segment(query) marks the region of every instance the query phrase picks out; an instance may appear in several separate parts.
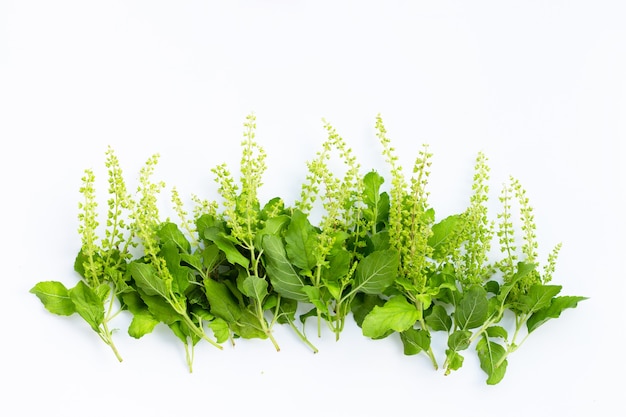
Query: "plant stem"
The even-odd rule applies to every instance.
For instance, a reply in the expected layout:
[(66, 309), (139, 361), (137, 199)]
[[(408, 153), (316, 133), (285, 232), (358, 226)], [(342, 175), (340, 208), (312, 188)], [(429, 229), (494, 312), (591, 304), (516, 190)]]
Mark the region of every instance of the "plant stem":
[(268, 337), (274, 346), (277, 352), (279, 352), (280, 348), (272, 333), (271, 326), (268, 326), (261, 304), (255, 300), (254, 300), (257, 316), (261, 325), (262, 330)]
[[(409, 297), (414, 300), (414, 304), (419, 313), (419, 320), (420, 326), (423, 331), (427, 332), (430, 337), (430, 332), (424, 320), (424, 312), (423, 303), (416, 297)], [(431, 346), (425, 351), (428, 356), (431, 360), (433, 366), (436, 371), (439, 367), (433, 351)]]
[(112, 333), (109, 329), (106, 321), (101, 324), (102, 328), (99, 335), (104, 342), (111, 348), (119, 362), (122, 362), (123, 360), (113, 341), (112, 337)]
[(205, 332), (196, 325), (187, 314), (186, 311), (177, 311), (183, 318), (185, 322), (194, 333), (199, 337), (207, 341), (214, 346), (221, 350), (224, 348), (216, 342), (208, 337)]
[(190, 374), (191, 373), (193, 372), (193, 365), (194, 349), (193, 342), (191, 342), (191, 346), (190, 348), (189, 343), (185, 343), (184, 345), (185, 349), (186, 360)]
[(313, 352), (314, 353), (318, 353), (318, 348), (312, 344), (304, 334), (305, 333), (301, 332), (293, 322), (293, 321), (289, 320), (288, 322), (291, 328), (295, 331), (298, 336)]

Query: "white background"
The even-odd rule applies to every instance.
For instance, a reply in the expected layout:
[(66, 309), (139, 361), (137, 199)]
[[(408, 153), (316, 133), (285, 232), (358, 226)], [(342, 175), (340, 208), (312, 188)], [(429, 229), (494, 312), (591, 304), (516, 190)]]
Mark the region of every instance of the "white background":
[[(0, 2), (0, 97), (2, 261), (0, 415), (94, 416), (137, 415), (373, 415), (385, 413), (484, 416), (624, 416), (623, 300), (624, 290), (624, 145), (626, 128), (626, 5), (618, 1), (243, 1), (5, 1)], [(466, 207), (475, 154), (483, 150), (490, 160), (495, 217), (499, 189), (511, 174), (522, 182), (534, 207), (542, 258), (558, 242), (564, 243), (553, 283), (564, 285), (563, 294), (589, 296), (588, 300), (538, 330), (511, 358), (504, 382), (489, 388), (471, 349), (462, 370), (447, 377), (432, 369), (425, 356), (405, 357), (397, 340), (368, 341), (351, 322), (338, 343), (327, 334), (315, 342), (321, 353), (313, 355), (285, 328), (275, 329), (282, 351), (276, 354), (269, 341), (243, 341), (220, 352), (206, 344), (198, 344), (193, 375), (186, 372), (183, 347), (164, 327), (137, 341), (126, 335), (127, 316), (119, 317), (116, 341), (125, 359), (121, 365), (80, 318), (51, 316), (28, 290), (40, 280), (59, 280), (71, 286), (77, 280), (72, 268), (79, 242), (77, 220), (80, 178), (85, 167), (95, 169), (101, 197), (105, 198), (104, 152), (109, 144), (114, 148), (132, 185), (143, 162), (154, 153), (162, 155), (156, 176), (187, 195), (217, 198), (211, 167), (226, 161), (237, 173), (243, 121), (253, 111), (258, 119), (257, 139), (269, 155), (262, 197), (297, 198), (306, 165), (325, 138), (322, 117), (332, 124), (358, 155), (364, 170), (386, 169), (374, 131), (375, 116), (380, 112), (407, 173), (423, 142), (434, 152), (430, 192), (439, 218)]]

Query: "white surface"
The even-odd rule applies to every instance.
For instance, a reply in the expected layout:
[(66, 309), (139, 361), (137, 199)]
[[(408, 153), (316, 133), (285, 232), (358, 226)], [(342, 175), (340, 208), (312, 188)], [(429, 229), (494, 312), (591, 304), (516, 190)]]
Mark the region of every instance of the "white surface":
[[(124, 1), (3, 1), (0, 5), (0, 115), (2, 203), (2, 335), (0, 414), (61, 416), (178, 415), (368, 415), (387, 413), (484, 416), (625, 416), (623, 342), (624, 246), (624, 144), (626, 134), (626, 6), (621, 1), (436, 1), (254, 1), (202, 2)], [(241, 341), (236, 348), (219, 352), (205, 344), (198, 345), (194, 374), (187, 374), (182, 347), (164, 328), (137, 341), (120, 332), (116, 339), (125, 360), (121, 365), (80, 319), (51, 316), (28, 290), (40, 280), (76, 281), (71, 267), (78, 247), (77, 220), (78, 189), (83, 169), (92, 167), (104, 181), (104, 150), (113, 145), (131, 182), (146, 157), (158, 152), (162, 157), (156, 176), (187, 194), (217, 197), (210, 168), (226, 161), (237, 171), (243, 120), (252, 110), (258, 117), (257, 138), (269, 155), (264, 196), (297, 197), (305, 166), (324, 139), (321, 118), (330, 121), (358, 154), (364, 169), (384, 167), (372, 125), (380, 111), (407, 171), (423, 142), (434, 152), (430, 200), (442, 216), (463, 208), (468, 197), (474, 157), (482, 149), (490, 159), (494, 199), (509, 174), (521, 179), (535, 208), (541, 254), (564, 242), (554, 282), (564, 286), (563, 294), (590, 296), (589, 300), (537, 331), (510, 359), (505, 381), (494, 387), (486, 386), (473, 352), (468, 351), (465, 367), (447, 378), (431, 369), (425, 356), (403, 357), (398, 340), (370, 341), (351, 323), (338, 344), (328, 335), (316, 341), (321, 353), (312, 356), (285, 327), (275, 331), (283, 351), (276, 353), (268, 341)], [(125, 315), (118, 326), (125, 329)]]

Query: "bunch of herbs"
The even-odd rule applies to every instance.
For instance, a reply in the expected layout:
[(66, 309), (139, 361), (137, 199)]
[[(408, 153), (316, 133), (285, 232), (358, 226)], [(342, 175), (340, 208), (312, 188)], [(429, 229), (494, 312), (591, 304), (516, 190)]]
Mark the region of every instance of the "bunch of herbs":
[[(308, 320), (315, 320), (318, 338), (325, 323), (338, 341), (350, 315), (366, 337), (380, 340), (396, 334), (406, 355), (426, 354), (435, 369), (443, 367), (445, 375), (462, 368), (465, 352), (472, 346), (490, 385), (499, 383), (505, 375), (509, 357), (540, 326), (583, 301), (585, 297), (560, 295), (563, 286), (551, 284), (561, 244), (557, 244), (541, 267), (533, 210), (522, 184), (513, 177), (504, 186), (499, 197), (500, 209), (495, 221), (490, 218), (489, 167), (485, 154), (477, 154), (469, 202), (465, 210), (439, 219), (429, 201), (428, 181), (433, 157), (426, 145), (419, 151), (410, 176), (405, 175), (380, 116), (376, 117), (376, 130), (390, 174), (388, 183), (375, 169), (364, 173), (349, 145), (328, 122), (323, 123), (328, 135), (316, 157), (307, 163), (308, 171), (298, 200), (289, 208), (281, 197), (259, 202), (267, 154), (255, 139), (256, 119), (251, 113), (245, 120), (238, 182), (225, 163), (212, 168), (220, 201), (190, 197), (195, 204), (191, 216), (175, 187), (171, 191), (171, 202), (179, 220), (160, 219), (158, 197), (166, 184), (152, 180), (159, 156), (150, 157), (139, 172), (139, 184), (134, 195), (128, 192), (117, 157), (110, 147), (106, 152), (109, 200), (104, 230), (99, 224), (94, 171), (85, 169), (78, 215), (81, 246), (73, 265), (80, 279), (71, 289), (58, 281), (40, 281), (31, 290), (50, 312), (60, 315), (79, 314), (122, 361), (114, 342), (111, 322), (121, 311), (133, 315), (127, 333), (136, 339), (151, 333), (157, 325), (166, 325), (183, 344), (188, 368), (192, 372), (195, 345), (203, 341), (221, 350), (225, 341), (234, 346), (237, 339), (269, 339), (276, 351), (281, 350), (272, 330), (277, 325), (288, 325), (312, 352), (319, 351), (305, 333)], [(431, 342), (434, 334), (445, 335), (446, 348), (438, 353)], [(315, 209), (321, 213), (320, 220), (312, 221)], [(505, 317), (512, 317), (512, 328), (507, 328)]]

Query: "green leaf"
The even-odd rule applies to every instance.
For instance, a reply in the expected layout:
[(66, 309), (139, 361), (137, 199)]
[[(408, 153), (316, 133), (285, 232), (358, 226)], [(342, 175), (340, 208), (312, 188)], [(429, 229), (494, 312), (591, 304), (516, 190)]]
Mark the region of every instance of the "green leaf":
[(264, 224), (264, 227), (256, 232), (255, 239), (255, 247), (261, 249), (265, 236), (270, 235), (277, 236), (281, 236), (284, 229), (289, 223), (290, 219), (288, 215), (281, 215), (273, 217), (267, 219)]
[(500, 316), (501, 318), (502, 309), (502, 305), (500, 300), (498, 300), (498, 297), (492, 297), (488, 299), (488, 317), (495, 317)]
[(445, 350), (446, 356), (446, 376), (451, 371), (460, 369), (462, 366), (465, 358), (457, 352), (467, 349), (470, 345), (471, 332), (466, 330), (457, 330), (449, 335), (447, 343), (449, 348)]
[(342, 289), (339, 285), (339, 283), (332, 281), (325, 281), (324, 283), (324, 287), (328, 292), (333, 299), (336, 300), (340, 300), (342, 297)]
[(281, 238), (271, 235), (267, 235), (263, 240), (263, 246), (266, 263), (266, 272), (274, 290), (282, 296), (298, 301), (308, 301), (308, 297), (303, 290), (305, 283), (288, 258), (284, 247)]
[(446, 252), (447, 246), (446, 244), (458, 233), (460, 228), (464, 226), (464, 219), (462, 215), (457, 214), (449, 216), (438, 223), (432, 226), (432, 234), (428, 240), (428, 244), (433, 250), (433, 256), (435, 259), (442, 260), (448, 255)]
[(208, 272), (212, 272), (219, 264), (222, 259), (219, 248), (218, 246), (212, 243), (208, 243), (201, 253), (202, 255), (202, 265)]
[(405, 331), (412, 327), (419, 318), (419, 314), (416, 308), (411, 304), (402, 296), (396, 296), (391, 298), (381, 307), (375, 306), (369, 314), (364, 319), (362, 325), (362, 330), (364, 335), (371, 338), (376, 339), (385, 337), (394, 331), (399, 332)]
[(262, 339), (267, 339), (268, 336), (263, 329), (258, 317), (254, 313), (247, 309), (244, 309), (241, 316), (236, 323), (231, 325), (231, 329), (239, 336), (245, 339), (251, 339), (255, 338)]
[(364, 212), (368, 220), (376, 224), (383, 222), (387, 218), (389, 210), (389, 196), (386, 192), (380, 193), (380, 186), (384, 183), (384, 179), (381, 175), (374, 171), (370, 171), (363, 177), (363, 201), (369, 207)]
[(207, 229), (211, 228), (215, 228), (219, 229), (224, 230), (223, 222), (219, 220), (214, 216), (210, 214), (204, 214), (196, 219), (196, 229), (200, 238), (206, 238), (205, 233)]
[(125, 292), (121, 296), (125, 307), (132, 313), (133, 317), (128, 329), (128, 334), (134, 338), (139, 338), (147, 334), (151, 333), (156, 325), (160, 323), (160, 320), (151, 313), (148, 307), (142, 299), (138, 291), (133, 290)]
[(194, 304), (189, 306), (187, 312), (189, 317), (194, 317), (202, 325), (202, 321), (207, 322), (212, 321), (215, 317), (209, 310), (208, 308), (205, 308), (198, 304)]
[(277, 318), (277, 322), (281, 324), (285, 324), (293, 322), (295, 319), (295, 315), (297, 311), (298, 304), (295, 300), (283, 298), (280, 302), (279, 309), (279, 314)]
[(198, 272), (202, 274), (204, 273), (203, 262), (203, 257), (198, 253), (191, 254), (185, 253), (180, 253), (180, 259), (183, 264), (187, 265), (192, 268)]
[(168, 271), (172, 278), (172, 284), (171, 288), (174, 293), (181, 295), (183, 295), (189, 286), (192, 275), (192, 271), (189, 267), (181, 265), (182, 259), (178, 248), (174, 242), (168, 241), (161, 247), (160, 256), (165, 259)]
[(380, 294), (395, 281), (397, 275), (399, 263), (399, 257), (397, 251), (391, 249), (373, 252), (362, 260), (361, 260), (356, 268), (354, 290), (368, 294)]
[(497, 338), (501, 338), (507, 341), (508, 337), (508, 333), (505, 328), (504, 328), (500, 326), (491, 326), (487, 328), (486, 332), (488, 336), (488, 337)]
[(500, 382), (503, 378), (505, 374), (507, 366), (507, 360), (503, 359), (507, 354), (504, 347), (496, 343), (491, 341), (486, 337), (482, 337), (478, 342), (476, 347), (480, 363), (481, 369), (487, 373), (488, 377), (486, 381), (488, 385), (494, 385)]
[(431, 276), (429, 286), (430, 287), (438, 288), (440, 292), (434, 294), (436, 299), (442, 303), (447, 304), (456, 305), (461, 298), (461, 294), (457, 285), (458, 281), (456, 275), (455, 267), (449, 263), (444, 263), (440, 270)]
[[(344, 248), (337, 249), (329, 257), (327, 267), (324, 267), (321, 272), (322, 276), (322, 280), (326, 283), (337, 283), (347, 275), (350, 271), (352, 255), (349, 251)], [(340, 298), (340, 296), (335, 296), (335, 298)]]
[(485, 290), (489, 293), (493, 294), (498, 295), (500, 291), (500, 285), (497, 281), (491, 280), (487, 281), (484, 285)]
[(472, 335), (471, 331), (465, 330), (457, 330), (449, 335), (447, 343), (449, 348), (455, 351), (459, 351), (464, 350), (468, 348), (470, 344), (470, 339)]
[(296, 267), (306, 271), (310, 271), (316, 266), (315, 249), (317, 245), (317, 234), (315, 230), (304, 213), (298, 210), (294, 210), (288, 227), (285, 233), (285, 247), (288, 258)]
[(308, 318), (313, 317), (317, 317), (318, 313), (318, 309), (316, 306), (308, 311), (299, 315), (299, 320), (304, 324)]
[(222, 343), (228, 340), (230, 336), (230, 331), (229, 324), (224, 320), (218, 317), (209, 323), (209, 327), (212, 331), (215, 337), (217, 343)]
[(242, 310), (234, 296), (225, 284), (216, 281), (212, 279), (206, 279), (204, 282), (205, 293), (209, 302), (211, 314), (221, 318), (229, 323), (235, 322), (242, 316)]
[(149, 295), (138, 288), (141, 298), (154, 318), (163, 323), (169, 326), (173, 323), (181, 320), (182, 316), (176, 311), (168, 301), (159, 295)]
[(471, 285), (463, 295), (454, 313), (455, 322), (460, 329), (465, 330), (476, 328), (483, 324), (488, 315), (488, 301), (486, 292), (484, 288), (478, 285)]
[(205, 228), (204, 237), (215, 244), (223, 252), (230, 263), (242, 266), (247, 269), (249, 266), (250, 260), (241, 253), (239, 251), (233, 242), (228, 237), (225, 232), (216, 227)]
[(264, 299), (262, 306), (262, 310), (271, 310), (275, 308), (278, 304), (279, 299), (277, 294), (273, 292), (269, 293), (268, 292), (268, 296)]
[(497, 297), (501, 302), (501, 304), (504, 304), (508, 295), (518, 282), (534, 271), (536, 270), (536, 265), (531, 263), (519, 262), (517, 265), (517, 272), (500, 287), (500, 291)]
[(449, 291), (457, 291), (456, 286), (452, 283), (444, 282), (435, 287), (428, 286), (422, 289), (420, 293), (414, 294), (417, 300), (422, 303), (423, 309), (427, 309), (431, 306), (433, 299), (438, 299), (441, 292), (445, 293), (447, 289)]
[(256, 299), (261, 305), (268, 294), (268, 285), (267, 281), (263, 279), (256, 276), (247, 276), (244, 280), (242, 284), (242, 292), (247, 296)]
[(560, 315), (565, 309), (577, 307), (578, 303), (589, 298), (585, 297), (579, 296), (562, 296), (553, 298), (549, 306), (542, 309), (533, 314), (527, 321), (526, 325), (529, 333), (533, 331), (550, 319), (554, 319), (560, 317)]
[(400, 333), (400, 337), (403, 344), (404, 352), (405, 355), (414, 355), (419, 353), (423, 351), (427, 351), (430, 347), (431, 339), (430, 334), (426, 331), (419, 329), (410, 328)]
[(390, 205), (390, 198), (388, 192), (382, 192), (380, 196), (377, 207), (377, 215), (376, 220), (378, 223), (383, 222), (387, 219), (389, 215)]
[(168, 326), (172, 331), (177, 338), (184, 344), (188, 344), (191, 339), (191, 345), (196, 345), (200, 338), (194, 333), (186, 322), (182, 321), (176, 321), (168, 325)]
[(60, 282), (54, 281), (43, 281), (36, 284), (29, 292), (37, 296), (48, 311), (54, 314), (65, 316), (73, 315), (76, 311), (76, 310), (74, 305), (70, 298), (68, 289)]
[(268, 218), (274, 218), (282, 215), (278, 213), (285, 213), (284, 206), (284, 200), (280, 197), (276, 196), (268, 200), (261, 210), (260, 214), (260, 218), (264, 221), (268, 220)]
[(79, 281), (75, 287), (69, 290), (69, 296), (75, 307), (78, 314), (91, 326), (93, 330), (99, 333), (100, 331), (99, 327), (102, 323), (104, 319), (104, 306), (103, 301), (94, 290), (82, 281)]
[(525, 314), (530, 314), (550, 305), (552, 300), (561, 290), (563, 286), (557, 285), (536, 285), (531, 286), (526, 294), (519, 297), (518, 303), (516, 303), (514, 307)]
[(429, 315), (425, 319), (426, 323), (432, 330), (437, 331), (449, 331), (452, 327), (452, 320), (445, 308), (438, 304), (434, 305)]
[(323, 299), (322, 298), (320, 290), (318, 287), (308, 286), (304, 286), (302, 289), (307, 296), (307, 301), (314, 305), (318, 311), (326, 313), (327, 307)]
[(383, 177), (375, 171), (370, 171), (364, 176), (363, 181), (363, 191), (364, 201), (368, 206), (373, 207), (377, 206), (380, 194), (380, 188), (384, 182), (384, 177)]
[(158, 295), (169, 300), (171, 284), (168, 286), (167, 282), (157, 276), (155, 268), (150, 264), (146, 264), (138, 262), (131, 262), (128, 267), (131, 275), (138, 287), (142, 289), (148, 296)]
[(373, 248), (369, 251), (372, 252), (378, 250), (385, 250), (390, 248), (390, 239), (388, 230), (383, 230), (378, 232), (374, 234), (369, 237), (370, 242), (367, 246)]
[(361, 293), (355, 295), (354, 299), (352, 300), (351, 307), (353, 318), (360, 328), (364, 319), (371, 311), (375, 306), (380, 306), (384, 305), (385, 301), (377, 295), (373, 295)]
[(85, 254), (83, 250), (83, 248), (81, 248), (77, 254), (77, 255), (74, 262), (74, 269), (81, 277), (85, 278), (85, 263), (88, 262), (88, 258)]
[(146, 309), (145, 311), (133, 314), (133, 317), (129, 326), (128, 331), (129, 336), (137, 339), (147, 334), (151, 333), (156, 326), (161, 322), (157, 319)]
[(128, 310), (133, 314), (141, 312), (143, 310), (145, 310), (146, 306), (139, 293), (135, 288), (130, 288), (121, 294), (121, 301), (124, 308)]
[(103, 302), (107, 300), (111, 291), (111, 286), (108, 282), (104, 282), (93, 288), (93, 289), (99, 299)]
[(464, 361), (464, 357), (455, 350), (453, 349), (446, 349), (445, 354), (446, 352), (446, 361), (447, 365), (446, 370), (446, 375), (452, 370), (457, 370), (461, 368)]
[(185, 236), (179, 229), (177, 225), (171, 222), (163, 222), (160, 226), (157, 232), (157, 236), (158, 236), (162, 244), (169, 242), (173, 243), (181, 250), (188, 253), (190, 250), (190, 244)]

